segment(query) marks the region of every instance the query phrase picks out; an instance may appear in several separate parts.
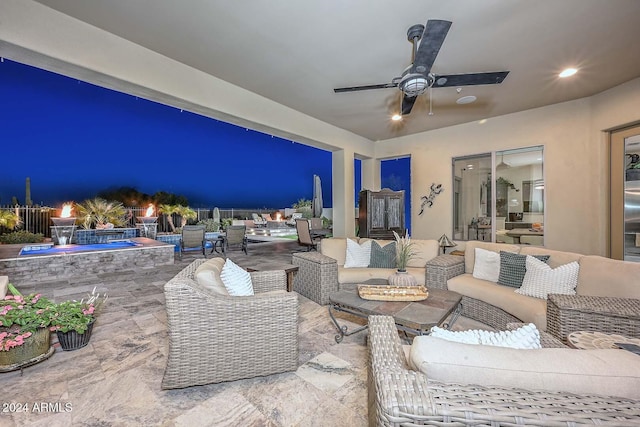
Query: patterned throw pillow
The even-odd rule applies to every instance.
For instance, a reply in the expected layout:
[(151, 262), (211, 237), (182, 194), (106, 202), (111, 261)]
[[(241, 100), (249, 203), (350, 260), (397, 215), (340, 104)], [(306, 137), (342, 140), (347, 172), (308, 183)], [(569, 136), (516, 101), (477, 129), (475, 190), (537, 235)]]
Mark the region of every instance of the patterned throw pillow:
[[(498, 284), (511, 287), (519, 288), (522, 284), (526, 271), (526, 259), (527, 255), (523, 255), (504, 251), (500, 251), (500, 271), (498, 280)], [(548, 255), (534, 255), (532, 256), (544, 262), (545, 262), (551, 257)]]
[(371, 252), (371, 244), (372, 240), (368, 240), (361, 244), (359, 244), (355, 241), (347, 238), (346, 258), (344, 267), (347, 268), (358, 268), (356, 267), (365, 268), (369, 266)]
[(551, 293), (575, 295), (579, 271), (579, 263), (575, 261), (565, 264), (553, 269), (545, 263), (531, 256), (527, 256), (526, 263), (526, 272), (521, 288), (515, 290), (516, 293), (543, 299), (547, 299), (547, 295)]
[(472, 344), (489, 345), (514, 348), (519, 349), (537, 349), (541, 348), (540, 337), (539, 331), (533, 323), (529, 323), (517, 329), (508, 331), (492, 331), (478, 330), (452, 331), (440, 328), (436, 326), (431, 328), (431, 336), (457, 342)]
[(370, 268), (395, 268), (396, 266), (395, 260), (396, 256), (396, 242), (391, 242), (384, 246), (380, 246), (378, 242), (372, 240), (371, 249), (371, 253), (369, 265)]
[(221, 279), (230, 296), (250, 296), (254, 294), (250, 273), (246, 271), (234, 263), (229, 259), (227, 259), (220, 274)]

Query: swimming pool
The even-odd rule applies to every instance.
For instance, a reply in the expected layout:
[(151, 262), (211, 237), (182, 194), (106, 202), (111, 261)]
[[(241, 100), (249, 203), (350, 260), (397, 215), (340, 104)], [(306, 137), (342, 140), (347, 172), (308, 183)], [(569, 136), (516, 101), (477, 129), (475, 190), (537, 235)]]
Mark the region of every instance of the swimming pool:
[(129, 240), (115, 240), (105, 243), (101, 243), (81, 245), (77, 245), (73, 244), (69, 245), (59, 245), (55, 246), (50, 244), (24, 246), (20, 251), (19, 256), (40, 255), (48, 255), (63, 254), (87, 252), (96, 251), (121, 249), (142, 246), (142, 244)]

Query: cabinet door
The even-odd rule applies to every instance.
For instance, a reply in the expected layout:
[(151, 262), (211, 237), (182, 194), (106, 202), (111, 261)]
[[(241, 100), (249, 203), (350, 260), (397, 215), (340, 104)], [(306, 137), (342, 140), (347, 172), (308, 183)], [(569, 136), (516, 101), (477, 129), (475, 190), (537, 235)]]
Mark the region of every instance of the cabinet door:
[(403, 200), (398, 197), (387, 197), (387, 228), (391, 230), (402, 230), (403, 226), (402, 221)]
[(386, 202), (384, 196), (371, 195), (369, 210), (370, 219), (369, 224), (369, 231), (382, 230), (386, 230)]

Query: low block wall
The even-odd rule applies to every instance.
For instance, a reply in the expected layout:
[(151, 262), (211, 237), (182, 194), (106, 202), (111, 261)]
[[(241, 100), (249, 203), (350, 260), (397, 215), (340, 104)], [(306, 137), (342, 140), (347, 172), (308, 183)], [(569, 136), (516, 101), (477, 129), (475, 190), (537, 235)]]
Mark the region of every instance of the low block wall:
[(172, 245), (145, 238), (130, 239), (144, 244), (143, 246), (129, 248), (76, 253), (70, 253), (58, 255), (26, 256), (0, 260), (0, 271), (9, 277), (12, 283), (16, 285), (80, 277), (84, 277), (88, 274), (95, 274), (172, 264), (174, 263), (174, 249)]

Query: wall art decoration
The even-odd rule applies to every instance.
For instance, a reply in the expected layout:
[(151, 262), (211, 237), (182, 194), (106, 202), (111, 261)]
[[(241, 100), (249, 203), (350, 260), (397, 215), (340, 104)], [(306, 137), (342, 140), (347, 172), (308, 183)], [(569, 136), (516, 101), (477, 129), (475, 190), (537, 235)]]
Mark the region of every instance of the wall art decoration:
[(433, 184), (430, 187), (430, 191), (429, 195), (420, 197), (422, 201), (420, 210), (419, 215), (423, 215), (425, 206), (432, 207), (436, 196), (444, 191), (442, 184), (431, 183)]

